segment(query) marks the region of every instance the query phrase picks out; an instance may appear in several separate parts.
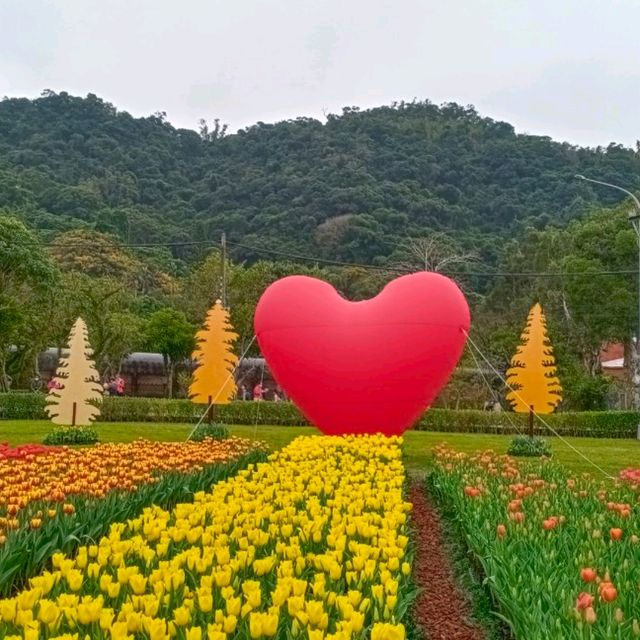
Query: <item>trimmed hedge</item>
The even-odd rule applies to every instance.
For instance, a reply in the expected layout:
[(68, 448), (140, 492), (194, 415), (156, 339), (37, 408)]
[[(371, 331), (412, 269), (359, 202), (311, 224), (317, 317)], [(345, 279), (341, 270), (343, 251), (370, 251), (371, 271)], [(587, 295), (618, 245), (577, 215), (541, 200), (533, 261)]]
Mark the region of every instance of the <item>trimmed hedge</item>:
[[(130, 397), (106, 397), (102, 405), (102, 411), (99, 422), (177, 422), (196, 423), (206, 409), (205, 405), (195, 404), (185, 399), (173, 399)], [(415, 426), (415, 430), (442, 432), (512, 434), (527, 433), (528, 415), (474, 410), (432, 409), (425, 413)], [(609, 412), (561, 412), (544, 416), (544, 420), (561, 435), (594, 437), (635, 438), (639, 415), (631, 411), (613, 411)], [(254, 424), (288, 426), (307, 425), (307, 421), (291, 402), (243, 402), (239, 401), (215, 407), (214, 422), (226, 424)], [(46, 419), (45, 408), (45, 395), (41, 393), (21, 393), (12, 392), (0, 394), (0, 419)], [(536, 435), (548, 436), (554, 433), (536, 418), (534, 431)]]
[(5, 393), (0, 393), (0, 419), (46, 419), (45, 408), (45, 395), (41, 393), (32, 393), (9, 392)]
[[(640, 415), (636, 412), (627, 411), (595, 412), (561, 412), (543, 416), (543, 420), (552, 428), (548, 428), (538, 417), (534, 423), (534, 434), (540, 436), (554, 436), (554, 431), (564, 436), (603, 437), (616, 438), (635, 438)], [(478, 433), (509, 434), (528, 433), (528, 415), (509, 412), (496, 412), (472, 410), (455, 410), (433, 409), (425, 413), (413, 429), (417, 430), (443, 432)]]
[[(98, 422), (175, 422), (196, 423), (206, 410), (206, 405), (193, 403), (185, 399), (174, 399), (139, 397), (122, 397), (106, 396), (103, 401)], [(292, 403), (284, 402), (237, 402), (215, 406), (214, 421), (226, 424), (254, 424), (258, 418), (258, 423), (285, 426), (296, 426), (309, 424)], [(41, 393), (30, 393), (10, 392), (0, 394), (0, 419), (48, 419), (45, 412), (46, 396)]]

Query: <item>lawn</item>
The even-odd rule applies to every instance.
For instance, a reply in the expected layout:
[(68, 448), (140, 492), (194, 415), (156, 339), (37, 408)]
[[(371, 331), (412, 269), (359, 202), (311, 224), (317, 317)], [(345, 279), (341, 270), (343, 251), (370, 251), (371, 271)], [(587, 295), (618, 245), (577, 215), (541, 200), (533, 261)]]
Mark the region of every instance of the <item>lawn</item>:
[[(458, 450), (469, 452), (474, 450), (491, 448), (500, 453), (506, 452), (510, 440), (510, 436), (476, 434), (442, 433), (409, 431), (405, 437), (405, 446), (408, 468), (413, 472), (424, 470), (430, 465), (432, 447), (441, 442), (447, 442)], [(633, 440), (581, 438), (567, 438), (568, 442), (608, 472), (615, 475), (620, 469), (630, 466), (640, 467), (640, 442)], [(192, 425), (179, 424), (131, 423), (98, 423), (97, 428), (103, 441), (127, 442), (139, 438), (163, 441), (184, 440), (190, 432)], [(309, 427), (248, 426), (234, 425), (229, 428), (234, 435), (251, 438), (255, 437), (268, 443), (271, 448), (281, 448), (297, 436), (318, 433), (316, 429)], [(9, 420), (0, 422), (0, 442), (6, 441), (13, 445), (31, 442), (41, 442), (44, 435), (52, 428), (49, 421)], [(580, 472), (587, 471), (597, 473), (589, 464), (569, 447), (556, 438), (550, 438), (556, 459), (574, 471)]]

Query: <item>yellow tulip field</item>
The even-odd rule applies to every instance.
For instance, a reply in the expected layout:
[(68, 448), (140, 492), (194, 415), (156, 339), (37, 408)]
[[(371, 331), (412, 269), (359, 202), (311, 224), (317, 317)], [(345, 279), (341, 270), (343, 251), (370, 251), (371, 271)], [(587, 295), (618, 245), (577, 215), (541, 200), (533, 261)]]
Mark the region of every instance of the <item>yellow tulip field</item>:
[(405, 623), (415, 592), (410, 576), (412, 556), (408, 530), (411, 506), (404, 498), (405, 476), (398, 437), (300, 437), (282, 450), (199, 493), (191, 503), (180, 503), (170, 511), (150, 506), (138, 517), (112, 524), (107, 535), (70, 555), (54, 554), (50, 569), (30, 579), (28, 587), (0, 601), (0, 638), (15, 639), (187, 639), (266, 638), (403, 640), (406, 634)]

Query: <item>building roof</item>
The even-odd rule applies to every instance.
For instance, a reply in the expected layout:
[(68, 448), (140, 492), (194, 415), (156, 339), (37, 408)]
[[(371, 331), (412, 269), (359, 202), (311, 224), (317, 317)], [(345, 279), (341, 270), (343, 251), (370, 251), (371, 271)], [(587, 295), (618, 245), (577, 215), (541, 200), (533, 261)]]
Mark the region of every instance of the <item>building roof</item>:
[(624, 369), (625, 365), (625, 353), (624, 344), (617, 342), (604, 343), (599, 352), (600, 365), (604, 369)]

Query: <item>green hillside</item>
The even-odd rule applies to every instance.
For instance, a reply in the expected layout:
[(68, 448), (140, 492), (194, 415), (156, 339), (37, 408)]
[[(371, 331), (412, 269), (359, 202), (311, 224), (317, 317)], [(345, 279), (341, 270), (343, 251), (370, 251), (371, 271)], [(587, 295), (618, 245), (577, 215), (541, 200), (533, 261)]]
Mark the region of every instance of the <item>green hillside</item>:
[[(620, 200), (616, 191), (594, 190), (572, 178), (578, 172), (640, 189), (640, 152), (617, 145), (596, 149), (581, 148), (542, 137), (516, 134), (510, 124), (481, 117), (473, 108), (450, 104), (439, 106), (426, 102), (404, 103), (363, 111), (349, 107), (340, 115), (330, 115), (325, 124), (307, 117), (271, 125), (260, 123), (229, 136), (220, 127), (199, 132), (171, 127), (162, 114), (137, 119), (91, 94), (85, 98), (47, 92), (39, 99), (5, 99), (0, 102), (0, 209), (18, 215), (49, 238), (62, 231), (83, 226), (117, 234), (124, 243), (216, 241), (224, 229), (232, 242), (337, 260), (383, 263), (393, 255), (399, 240), (437, 230), (452, 234), (461, 245), (472, 246), (487, 262), (497, 262), (500, 245), (496, 237), (507, 237), (526, 227), (541, 228), (555, 221), (563, 227), (569, 219), (578, 217), (595, 204), (611, 205)], [(175, 255), (191, 259), (201, 256), (206, 248), (200, 245), (176, 246)], [(234, 248), (236, 259), (258, 257), (249, 249)]]

